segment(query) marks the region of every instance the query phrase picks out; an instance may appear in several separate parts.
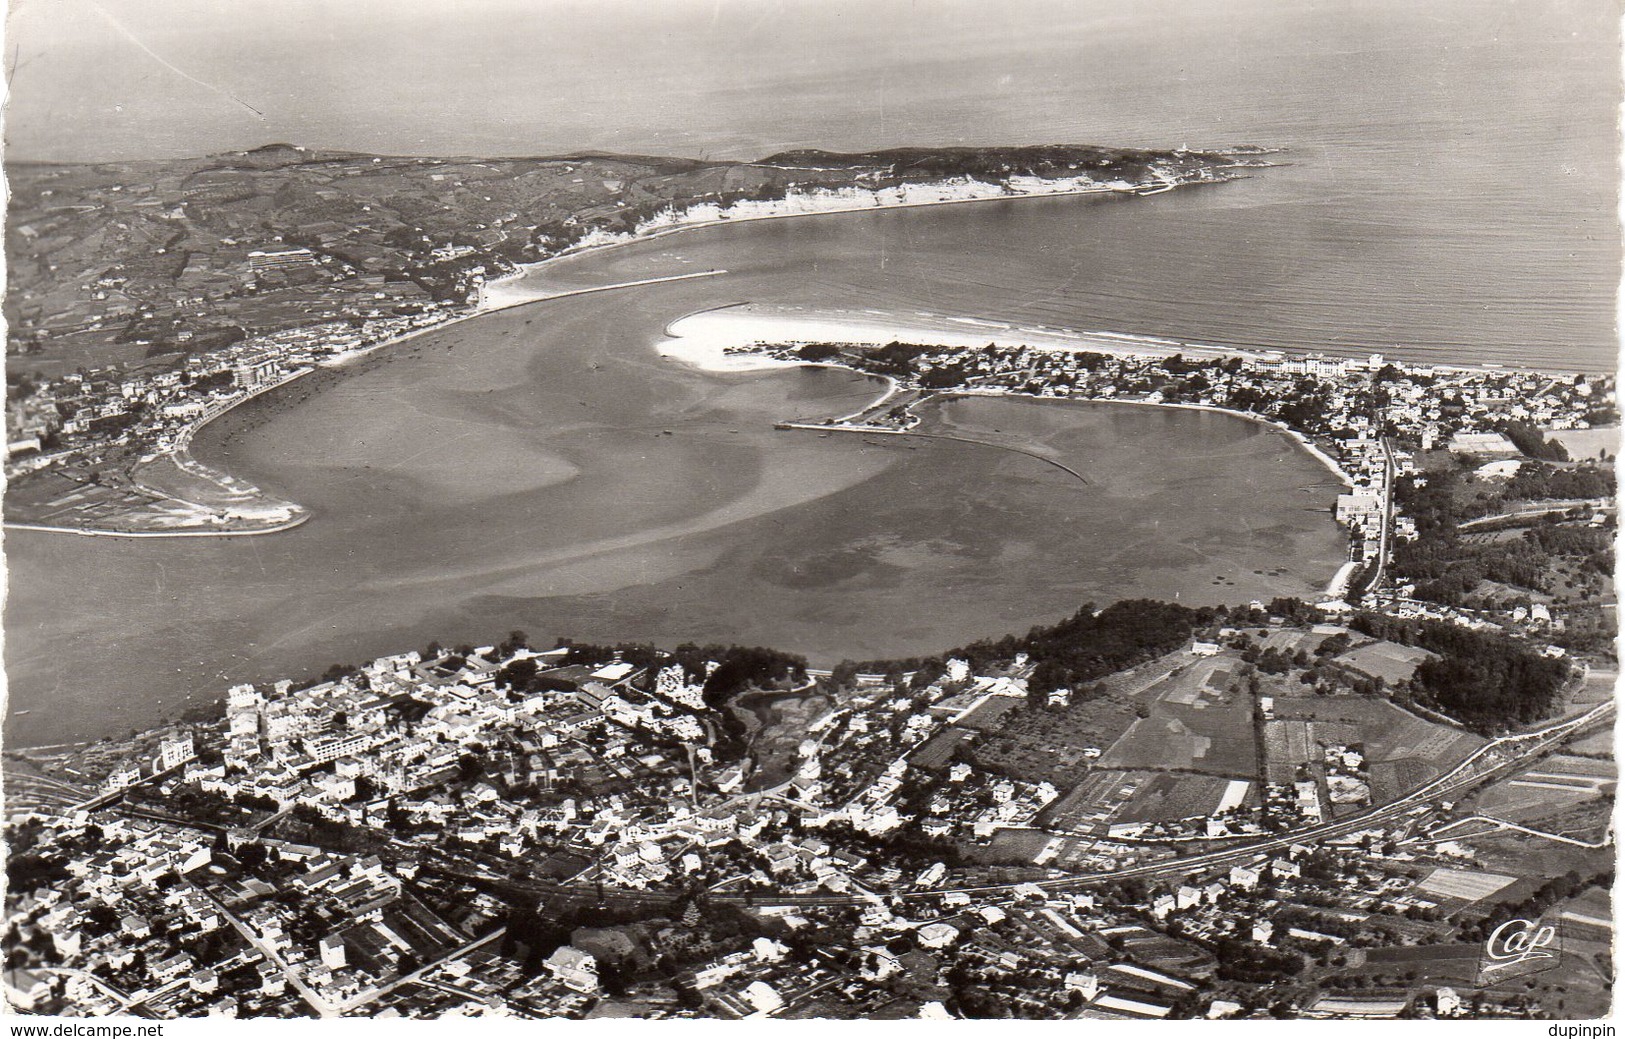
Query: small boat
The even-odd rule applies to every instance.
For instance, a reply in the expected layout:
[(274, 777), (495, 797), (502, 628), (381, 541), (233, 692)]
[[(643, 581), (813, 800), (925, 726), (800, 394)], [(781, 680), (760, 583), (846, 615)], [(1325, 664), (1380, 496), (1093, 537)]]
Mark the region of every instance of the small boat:
[(27, 715), (31, 713), (31, 709), (22, 709), (11, 712), (14, 717), (18, 717)]

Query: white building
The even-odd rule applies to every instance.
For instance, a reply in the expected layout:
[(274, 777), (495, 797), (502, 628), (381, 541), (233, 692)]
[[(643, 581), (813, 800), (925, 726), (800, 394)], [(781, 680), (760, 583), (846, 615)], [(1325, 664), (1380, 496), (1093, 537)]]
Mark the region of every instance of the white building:
[(566, 945), (558, 948), (543, 964), (555, 978), (567, 987), (579, 992), (590, 994), (598, 991), (599, 981), (596, 960), (592, 955), (572, 946)]
[(189, 732), (175, 738), (162, 741), (160, 747), (160, 761), (161, 769), (166, 770), (177, 767), (195, 756), (193, 737)]

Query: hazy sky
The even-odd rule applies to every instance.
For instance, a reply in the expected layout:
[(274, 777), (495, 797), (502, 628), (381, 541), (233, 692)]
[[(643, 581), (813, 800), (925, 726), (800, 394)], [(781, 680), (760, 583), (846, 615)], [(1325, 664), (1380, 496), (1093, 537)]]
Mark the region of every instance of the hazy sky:
[[(76, 159), (168, 157), (246, 148), (273, 141), (387, 153), (537, 155), (587, 148), (746, 158), (788, 143), (835, 147), (1054, 139), (1062, 130), (1125, 144), (1233, 143), (1215, 89), (1268, 86), (1273, 57), (1320, 50), (1333, 62), (1369, 48), (1405, 48), (1443, 22), (1472, 45), (1493, 46), (1499, 22), (1514, 18), (1525, 32), (1602, 38), (1580, 60), (1607, 63), (1593, 83), (1616, 87), (1613, 5), (1597, 0), (1047, 0), (62, 0), (11, 0), (5, 60), (13, 81), (5, 134), (11, 158)], [(1383, 76), (1413, 76), (1419, 98), (1439, 75), (1430, 52), (1383, 64)], [(1283, 88), (1279, 118), (1295, 119), (1293, 98)], [(1356, 96), (1371, 85), (1355, 77), (1347, 85)]]
[(757, 92), (786, 89), (825, 94), (850, 122), (886, 123), (887, 78), (939, 80), (947, 97), (957, 94), (952, 61), (957, 47), (1010, 46), (1012, 65), (1047, 26), (1093, 18), (1088, 4), (1017, 4), (990, 20), (984, 4), (869, 0), (651, 0), (572, 3), (545, 0), (12, 0), (6, 63), (17, 62), (7, 137), (17, 158), (81, 158), (190, 153), (201, 143), (214, 150), (286, 139), (294, 143), (391, 151), (531, 151), (578, 147), (675, 146), (687, 133), (714, 142)]

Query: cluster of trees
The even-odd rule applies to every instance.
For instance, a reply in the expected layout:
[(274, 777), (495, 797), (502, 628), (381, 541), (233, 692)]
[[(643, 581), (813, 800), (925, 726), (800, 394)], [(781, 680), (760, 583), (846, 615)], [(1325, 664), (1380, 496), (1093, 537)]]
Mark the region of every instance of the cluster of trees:
[(1611, 869), (1585, 878), (1571, 870), (1565, 874), (1549, 879), (1524, 900), (1516, 902), (1506, 901), (1496, 903), (1485, 917), (1476, 923), (1462, 923), (1459, 939), (1466, 942), (1484, 941), (1503, 923), (1515, 919), (1536, 920), (1553, 907), (1594, 886), (1611, 892), (1615, 876)]
[[(946, 659), (966, 660), (974, 672), (984, 673), (1011, 664), (1020, 653), (1037, 666), (1029, 680), (1030, 688), (1046, 693), (1064, 686), (1083, 693), (1095, 680), (1178, 648), (1195, 631), (1227, 618), (1237, 624), (1262, 622), (1267, 616), (1244, 608), (1210, 607), (1193, 608), (1152, 600), (1122, 600), (1098, 611), (1092, 602), (1057, 624), (1032, 628), (1026, 635), (1011, 635), (978, 641), (949, 651), (940, 656), (841, 662), (833, 671), (834, 685), (849, 684), (858, 673), (880, 674), (896, 685), (908, 671), (914, 673), (908, 684), (910, 692), (921, 690), (943, 677)], [(1299, 607), (1306, 617), (1316, 617), (1312, 606), (1284, 598), (1270, 604), (1272, 614)]]
[(1525, 456), (1534, 459), (1561, 462), (1569, 462), (1569, 455), (1561, 443), (1547, 439), (1540, 429), (1524, 421), (1509, 420), (1501, 425), (1500, 430)]
[(1526, 464), (1508, 482), (1502, 492), (1502, 497), (1512, 500), (1576, 499), (1609, 498), (1614, 495), (1617, 483), (1612, 469), (1596, 465), (1582, 465), (1572, 468), (1560, 468), (1555, 466)]
[(800, 347), (795, 353), (802, 359), (813, 363), (829, 361), (842, 355), (842, 348), (836, 344), (828, 343), (811, 343)]
[(690, 644), (678, 647), (673, 654), (691, 677), (701, 673), (708, 662), (716, 661), (718, 665), (705, 680), (703, 694), (704, 702), (713, 707), (721, 707), (741, 693), (751, 689), (765, 689), (806, 682), (806, 657), (763, 647), (718, 646), (698, 647)]
[(927, 346), (894, 341), (882, 347), (869, 351), (865, 356), (871, 368), (876, 371), (900, 377), (912, 374), (913, 361), (933, 348)]
[(1222, 980), (1262, 984), (1292, 980), (1303, 971), (1304, 960), (1298, 953), (1274, 949), (1233, 938), (1222, 938), (1214, 944), (1213, 951), (1218, 961), (1218, 975)]
[(1522, 538), (1477, 543), (1460, 538), (1457, 525), (1465, 519), (1498, 511), (1504, 499), (1603, 496), (1613, 495), (1614, 476), (1596, 468), (1566, 470), (1528, 465), (1501, 490), (1467, 498), (1460, 474), (1452, 469), (1431, 473), (1424, 487), (1408, 476), (1396, 483), (1396, 496), (1404, 513), (1415, 518), (1420, 538), (1394, 546), (1393, 570), (1416, 580), (1416, 598), (1453, 606), (1468, 605), (1468, 599), (1484, 580), (1549, 593), (1560, 579), (1554, 559), (1573, 559), (1580, 574), (1611, 575), (1614, 563), (1611, 531), (1560, 525), (1556, 519), (1531, 527)]
[(1409, 685), (1422, 702), (1488, 734), (1531, 723), (1551, 714), (1559, 705), (1571, 669), (1565, 661), (1542, 656), (1527, 645), (1497, 633), (1476, 631), (1442, 621), (1402, 619), (1364, 612), (1352, 620), (1351, 627), (1373, 637), (1422, 648), (1438, 655), (1418, 667)]
[(1195, 609), (1151, 599), (1123, 600), (1097, 611), (1091, 603), (1057, 624), (1032, 628), (1025, 636), (1007, 635), (1000, 639), (978, 641), (948, 655), (968, 660), (974, 670), (1011, 661), (1021, 652), (1037, 665), (1029, 680), (1032, 688), (1046, 691), (1062, 687), (1074, 688), (1176, 649), (1198, 628), (1210, 624), (1219, 612), (1210, 608)]

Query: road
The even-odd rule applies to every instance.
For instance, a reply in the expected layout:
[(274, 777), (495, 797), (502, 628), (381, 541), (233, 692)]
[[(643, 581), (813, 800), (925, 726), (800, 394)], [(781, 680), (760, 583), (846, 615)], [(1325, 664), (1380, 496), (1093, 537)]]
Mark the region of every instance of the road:
[(506, 934), (506, 925), (486, 935), (468, 942), (420, 968), (355, 996), (336, 1009), (338, 1014), (348, 1014), (391, 993), (401, 986), (418, 981), (430, 972), (449, 962), (459, 958), (480, 947), (501, 939)]
[(294, 986), (301, 996), (320, 1018), (331, 1018), (338, 1015), (338, 1010), (308, 984), (299, 973), (293, 970), (282, 955), (273, 947), (266, 943), (218, 898), (206, 889), (191, 883), (190, 888), (206, 897), (246, 942), (280, 970), (283, 977)]

